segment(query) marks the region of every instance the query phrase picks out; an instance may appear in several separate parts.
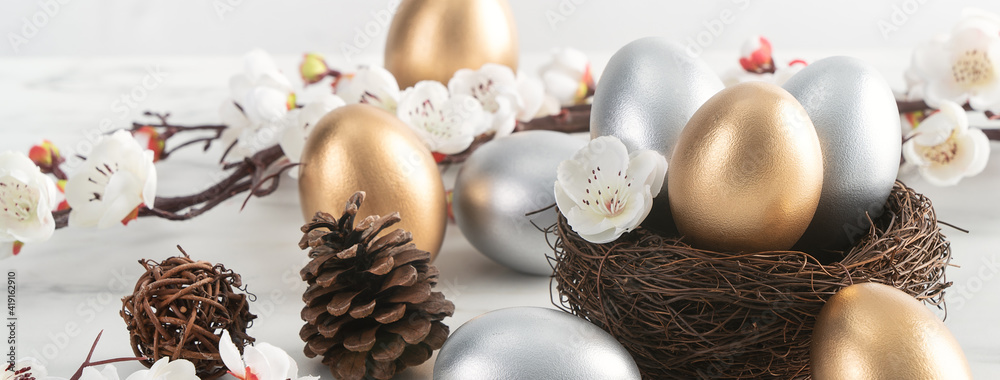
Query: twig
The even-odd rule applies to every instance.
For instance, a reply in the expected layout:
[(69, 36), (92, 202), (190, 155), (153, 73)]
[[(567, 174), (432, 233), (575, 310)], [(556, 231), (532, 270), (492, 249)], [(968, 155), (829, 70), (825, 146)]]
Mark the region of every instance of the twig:
[(71, 380), (78, 380), (82, 377), (84, 369), (88, 367), (93, 367), (101, 365), (127, 361), (134, 361), (143, 360), (146, 358), (140, 357), (126, 357), (113, 359), (109, 359), (95, 362), (90, 361), (93, 355), (97, 345), (103, 333), (102, 329), (98, 334), (85, 360), (70, 379)]

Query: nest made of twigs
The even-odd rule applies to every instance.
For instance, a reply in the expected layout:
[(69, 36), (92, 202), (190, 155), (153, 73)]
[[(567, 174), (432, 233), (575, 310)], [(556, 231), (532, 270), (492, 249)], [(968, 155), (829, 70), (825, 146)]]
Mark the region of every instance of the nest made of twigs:
[(897, 182), (886, 204), (884, 214), (875, 220), (871, 229), (840, 262), (824, 265), (807, 253), (790, 251), (732, 254), (695, 249), (672, 237), (664, 237), (641, 227), (609, 244), (591, 244), (572, 231), (562, 214), (556, 226), (554, 279), (560, 296), (556, 306), (589, 320), (610, 333), (631, 353), (646, 379), (681, 378), (810, 378), (809, 347), (815, 318), (826, 300), (842, 288), (857, 282), (877, 282), (896, 287), (929, 304), (942, 305), (943, 290), (951, 284), (945, 282), (944, 271), (950, 260), (950, 245), (940, 230), (930, 199)]
[(133, 294), (123, 298), (123, 308), (120, 314), (125, 321), (129, 331), (131, 346), (135, 354), (147, 358), (140, 362), (148, 367), (161, 358), (168, 357), (172, 360), (185, 359), (193, 363), (198, 376), (203, 379), (216, 379), (227, 372), (219, 353), (220, 338), (223, 330), (228, 330), (239, 350), (255, 340), (245, 333), (256, 316), (250, 313), (246, 294), (236, 293), (243, 286), (239, 275), (219, 264), (214, 265), (206, 261), (193, 261), (185, 253), (183, 257), (172, 257), (158, 263), (148, 259), (138, 261), (147, 270), (136, 283)]

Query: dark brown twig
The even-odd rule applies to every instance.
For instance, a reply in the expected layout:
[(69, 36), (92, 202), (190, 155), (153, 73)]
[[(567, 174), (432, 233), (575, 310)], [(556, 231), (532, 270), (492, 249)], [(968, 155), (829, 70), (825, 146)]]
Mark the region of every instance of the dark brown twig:
[(102, 329), (98, 334), (84, 362), (70, 378), (70, 380), (79, 380), (82, 376), (85, 368), (120, 362), (143, 360), (146, 358), (140, 357), (129, 357), (110, 359), (95, 362), (91, 362), (91, 360), (97, 345), (103, 333)]

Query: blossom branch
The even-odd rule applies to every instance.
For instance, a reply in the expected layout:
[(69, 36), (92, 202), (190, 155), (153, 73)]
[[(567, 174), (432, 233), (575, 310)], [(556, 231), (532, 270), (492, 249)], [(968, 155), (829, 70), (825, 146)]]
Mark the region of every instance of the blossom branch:
[[(585, 132), (589, 131), (591, 107), (589, 104), (584, 104), (563, 108), (559, 114), (534, 119), (528, 122), (519, 122), (515, 128), (514, 132), (534, 130), (547, 130), (568, 133)], [(478, 136), (466, 150), (460, 153), (445, 156), (439, 163), (441, 165), (449, 165), (463, 162), (479, 147), (493, 139), (493, 134)]]
[[(923, 111), (933, 110), (934, 108), (929, 106), (924, 100), (917, 100), (905, 101), (897, 100), (896, 102), (898, 110), (900, 114)], [(1000, 141), (1000, 129), (990, 128), (981, 128), (984, 134), (992, 141)], [(983, 114), (990, 120), (996, 120), (1000, 119), (1000, 115), (999, 115), (987, 110)], [(968, 103), (967, 103), (962, 106), (965, 111), (974, 111)]]
[[(221, 181), (198, 193), (184, 196), (168, 197), (155, 197), (155, 208), (140, 207), (138, 217), (153, 216), (170, 220), (185, 220), (194, 218), (217, 206), (227, 200), (250, 190), (249, 196), (263, 197), (272, 193), (278, 188), (280, 178), (279, 174), (291, 166), (286, 166), (279, 169), (274, 174), (266, 175), (270, 167), (285, 156), (279, 146), (275, 145), (260, 151), (232, 167), (234, 171)], [(56, 228), (68, 227), (69, 209), (52, 212), (56, 222)]]

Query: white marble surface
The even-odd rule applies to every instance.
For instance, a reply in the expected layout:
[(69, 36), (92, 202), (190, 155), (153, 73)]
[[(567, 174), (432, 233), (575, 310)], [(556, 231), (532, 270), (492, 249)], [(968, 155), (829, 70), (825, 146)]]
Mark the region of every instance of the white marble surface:
[[(69, 377), (83, 360), (97, 332), (105, 332), (94, 358), (110, 358), (130, 355), (124, 323), (119, 316), (120, 298), (129, 293), (140, 271), (139, 258), (161, 259), (177, 253), (175, 245), (182, 245), (194, 258), (224, 263), (241, 274), (258, 299), (251, 310), (259, 316), (250, 333), (260, 340), (283, 347), (299, 361), (301, 373), (331, 376), (319, 363), (303, 358), (299, 337), (301, 294), (305, 287), (296, 275), (306, 255), (297, 248), (301, 221), (295, 181), (285, 181), (275, 195), (251, 201), (245, 210), (239, 213), (239, 201), (231, 201), (196, 219), (184, 223), (144, 218), (127, 227), (118, 226), (105, 230), (60, 230), (50, 242), (28, 245), (19, 257), (0, 262), (0, 271), (17, 270), (18, 355), (40, 357), (53, 374)], [(238, 57), (200, 58), (142, 57), (94, 59), (60, 58), (21, 58), (0, 60), (0, 150), (24, 150), (44, 137), (69, 151), (94, 132), (104, 117), (124, 126), (144, 110), (171, 111), (176, 123), (215, 123), (217, 105), (227, 95), (226, 78), (237, 69)], [(970, 229), (970, 235), (946, 229), (954, 247), (954, 267), (948, 270), (948, 279), (956, 284), (948, 294), (950, 307), (946, 322), (964, 348), (977, 379), (1000, 378), (1000, 251), (1000, 202), (994, 197), (1000, 185), (1000, 154), (994, 154), (984, 174), (950, 188), (936, 188), (909, 176), (907, 182), (933, 199), (940, 219)], [(549, 279), (520, 275), (490, 261), (473, 249), (455, 226), (450, 226), (437, 264), (441, 272), (441, 290), (457, 305), (456, 314), (446, 321), (453, 329), (480, 313), (499, 308), (524, 305), (551, 307)], [(220, 152), (216, 149), (204, 155), (193, 148), (158, 165), (161, 195), (189, 194), (207, 186), (218, 172), (212, 161)], [(805, 51), (787, 55), (808, 58), (850, 53), (872, 61), (895, 85), (902, 85), (900, 74), (908, 61), (908, 51)], [(122, 112), (115, 100), (138, 89), (149, 70), (164, 72), (163, 81), (150, 90), (137, 105)], [(705, 54), (717, 71), (735, 65), (734, 52)], [(400, 379), (431, 379), (431, 361), (404, 373)], [(279, 62), (290, 72), (294, 72), (297, 57), (280, 57)], [(118, 365), (124, 374), (140, 368), (136, 363)], [(542, 57), (526, 57), (525, 67), (536, 67)], [(599, 70), (609, 53), (593, 54)]]

